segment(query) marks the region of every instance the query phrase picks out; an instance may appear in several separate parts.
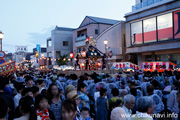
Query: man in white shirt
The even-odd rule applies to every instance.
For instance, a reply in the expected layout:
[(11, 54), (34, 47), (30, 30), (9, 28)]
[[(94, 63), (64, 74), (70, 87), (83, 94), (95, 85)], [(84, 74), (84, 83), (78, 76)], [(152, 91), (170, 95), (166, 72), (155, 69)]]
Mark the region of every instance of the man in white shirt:
[(126, 116), (127, 120), (131, 120), (131, 117), (130, 117), (132, 113), (132, 109), (134, 108), (135, 104), (135, 97), (133, 95), (129, 94), (125, 96), (124, 97), (124, 104), (122, 108), (125, 110), (126, 114)]
[(24, 85), (20, 84), (16, 87), (16, 89), (18, 93), (14, 96), (13, 101), (14, 99), (14, 103), (15, 109), (19, 104), (19, 102), (22, 96), (21, 94), (22, 90), (26, 87)]

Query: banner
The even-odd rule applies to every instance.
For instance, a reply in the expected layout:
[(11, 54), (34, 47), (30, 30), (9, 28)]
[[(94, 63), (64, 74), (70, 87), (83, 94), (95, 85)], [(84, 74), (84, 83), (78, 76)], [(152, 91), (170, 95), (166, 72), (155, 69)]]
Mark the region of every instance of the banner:
[(10, 73), (16, 71), (15, 62), (6, 62), (8, 63), (1, 64), (0, 67), (0, 75), (5, 75)]
[(41, 56), (41, 48), (39, 44), (37, 44), (36, 47), (36, 51), (38, 51), (39, 55), (40, 58)]
[(139, 66), (134, 64), (130, 62), (114, 62), (112, 66), (112, 69), (128, 69), (139, 70)]
[(141, 69), (145, 70), (146, 71), (152, 71), (159, 70), (157, 71), (161, 72), (165, 70), (174, 70), (174, 69), (177, 65), (173, 63), (169, 62), (142, 62), (141, 65)]

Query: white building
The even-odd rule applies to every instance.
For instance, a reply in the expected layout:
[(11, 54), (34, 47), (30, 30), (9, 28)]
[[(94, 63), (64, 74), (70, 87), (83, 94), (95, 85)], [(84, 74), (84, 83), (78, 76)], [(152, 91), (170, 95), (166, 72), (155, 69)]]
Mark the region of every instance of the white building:
[(73, 50), (73, 40), (72, 35), (73, 37), (73, 31), (72, 33), (73, 29), (72, 28), (68, 28), (60, 27), (56, 26), (54, 30), (51, 31), (51, 37), (47, 39), (47, 57), (51, 59), (52, 59), (52, 65), (56, 65), (55, 59), (58, 59), (60, 55), (69, 55)]

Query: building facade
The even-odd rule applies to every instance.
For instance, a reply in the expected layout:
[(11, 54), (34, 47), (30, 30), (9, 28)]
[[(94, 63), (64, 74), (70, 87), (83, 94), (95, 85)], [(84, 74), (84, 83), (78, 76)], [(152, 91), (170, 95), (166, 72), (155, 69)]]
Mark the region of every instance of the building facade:
[(77, 29), (73, 30), (73, 52), (74, 54), (79, 53), (82, 51), (86, 50), (86, 39), (90, 37), (93, 37), (95, 39), (102, 33), (107, 29), (113, 25), (119, 22), (120, 21), (108, 19), (95, 17), (87, 16), (86, 16), (79, 27)]
[(120, 62), (125, 61), (125, 42), (126, 44), (125, 39), (125, 22), (123, 21), (121, 21), (117, 23), (107, 29), (103, 32), (96, 38), (97, 44), (97, 48), (104, 53), (106, 52), (105, 49), (104, 39), (105, 40), (109, 41), (108, 42), (107, 47), (112, 50), (112, 55), (111, 59), (109, 56), (108, 61)]
[(56, 28), (55, 29), (51, 31), (51, 37), (47, 39), (47, 57), (52, 60), (52, 65), (56, 65), (57, 64), (56, 62), (56, 58), (57, 60), (60, 56), (61, 55), (66, 55), (70, 54), (73, 50), (73, 37), (72, 39), (73, 33), (73, 29), (71, 28), (65, 28), (56, 26)]
[(133, 6), (132, 8), (132, 12), (128, 13), (125, 15), (126, 21), (126, 54), (128, 54), (129, 58), (128, 60), (136, 64), (141, 65), (141, 62), (145, 62), (164, 61), (168, 61), (172, 62), (176, 64), (180, 64), (180, 1), (176, 0), (149, 0), (139, 1), (137, 0), (137, 5)]

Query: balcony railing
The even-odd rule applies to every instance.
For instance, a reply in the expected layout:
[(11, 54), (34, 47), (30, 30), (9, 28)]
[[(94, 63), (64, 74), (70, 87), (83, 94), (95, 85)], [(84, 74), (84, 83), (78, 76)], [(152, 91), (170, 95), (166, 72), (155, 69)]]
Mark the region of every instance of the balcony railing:
[(165, 1), (163, 0), (141, 0), (143, 1), (139, 4), (132, 6), (132, 11), (135, 11), (142, 8), (152, 5), (158, 3), (162, 1)]
[(86, 35), (82, 36), (81, 36), (77, 38), (76, 38), (75, 42), (77, 42), (82, 41), (87, 39)]

